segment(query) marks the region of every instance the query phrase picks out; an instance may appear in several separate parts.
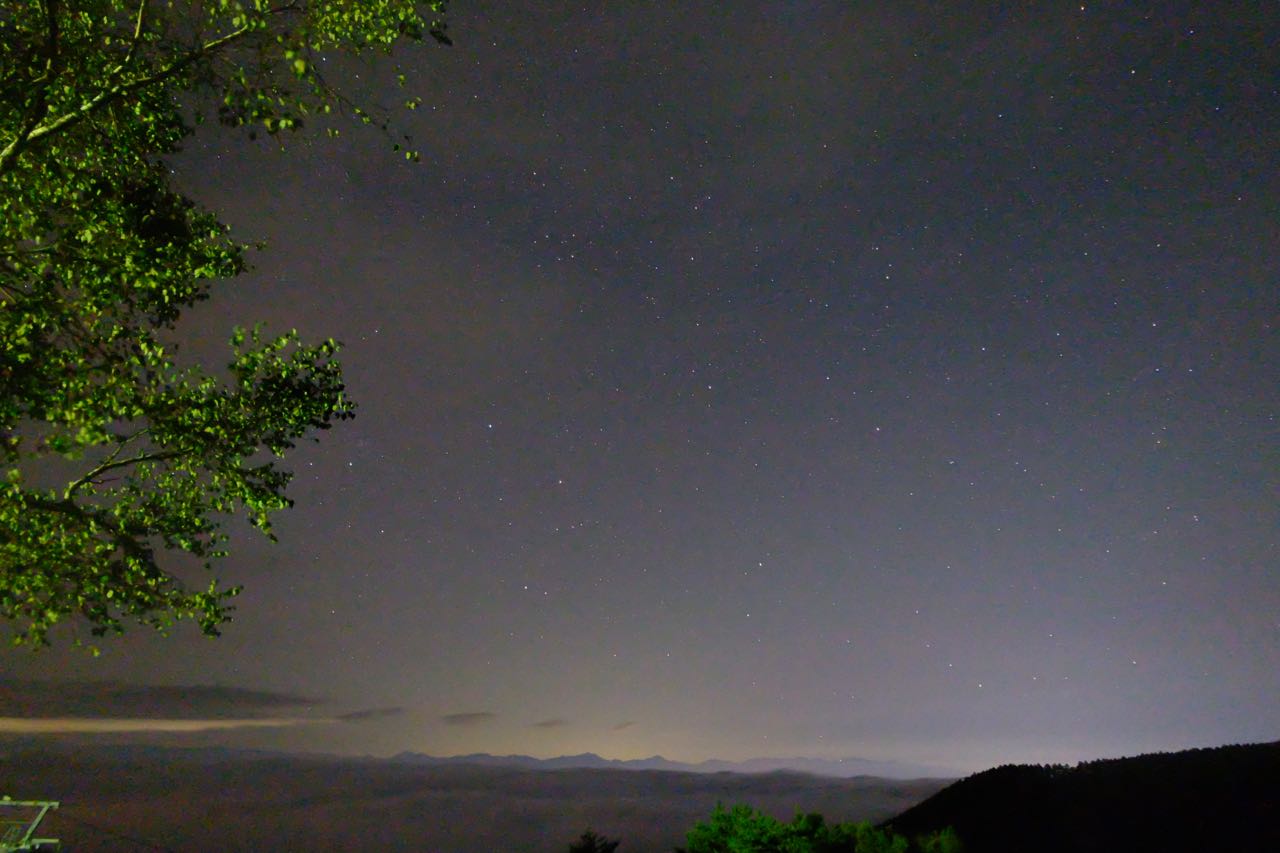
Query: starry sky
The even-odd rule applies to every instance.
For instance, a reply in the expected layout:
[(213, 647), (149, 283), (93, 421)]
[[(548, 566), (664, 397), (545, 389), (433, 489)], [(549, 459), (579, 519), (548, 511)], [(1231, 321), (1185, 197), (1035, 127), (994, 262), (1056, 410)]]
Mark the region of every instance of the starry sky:
[[(409, 165), (374, 131), (291, 138), (285, 150), (208, 127), (173, 164), (177, 182), (249, 238), (267, 240), (251, 274), (227, 283), (180, 328), (192, 358), (213, 358), (237, 322), (338, 338), (358, 416), (294, 455), (296, 508), (278, 518), (275, 546), (238, 523), (224, 577), (247, 586), (224, 638), (207, 642), (188, 627), (165, 640), (138, 628), (91, 658), (67, 648), (2, 653), (7, 676), (228, 692), (217, 712), (284, 713), (279, 727), (247, 726), (165, 736), (337, 753), (594, 752), (610, 757), (868, 756), (968, 769), (1280, 738), (1280, 59), (1280, 19), (1272, 3), (1021, 3), (829, 2), (517, 4), (470, 0), (451, 9), (452, 48), (430, 45), (404, 57), (424, 107), (397, 119), (424, 157)], [(394, 98), (391, 66), (349, 65), (354, 92), (377, 103)]]

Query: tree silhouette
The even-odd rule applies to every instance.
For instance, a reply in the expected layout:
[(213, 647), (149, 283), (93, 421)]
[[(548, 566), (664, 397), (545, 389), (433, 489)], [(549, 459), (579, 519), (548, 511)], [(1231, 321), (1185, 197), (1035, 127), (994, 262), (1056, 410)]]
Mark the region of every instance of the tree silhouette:
[(588, 829), (582, 835), (578, 840), (569, 846), (569, 853), (614, 853), (620, 844), (620, 840), (609, 840)]

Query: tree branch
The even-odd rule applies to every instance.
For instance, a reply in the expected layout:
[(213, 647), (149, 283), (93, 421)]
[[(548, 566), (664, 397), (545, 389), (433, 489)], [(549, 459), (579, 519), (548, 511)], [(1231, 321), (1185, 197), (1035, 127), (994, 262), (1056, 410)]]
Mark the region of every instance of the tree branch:
[[(246, 27), (209, 42), (161, 71), (126, 83), (110, 86), (82, 104), (80, 108), (49, 123), (36, 128), (29, 133), (27, 141), (32, 142), (62, 130), (82, 120), (114, 99), (162, 81), (173, 76), (201, 59), (252, 32), (251, 28)], [(4, 167), (3, 153), (0, 153), (0, 170)]]
[(57, 18), (57, 0), (47, 0), (44, 4), (46, 23), (45, 69), (41, 75), (32, 82), (36, 90), (29, 114), (22, 122), (15, 137), (0, 153), (0, 174), (4, 173), (20, 151), (30, 141), (30, 135), (48, 111), (47, 88), (56, 71), (59, 54), (59, 30)]
[(163, 461), (176, 458), (182, 454), (172, 451), (165, 452), (141, 453), (126, 459), (118, 459), (119, 455), (130, 442), (147, 432), (149, 428), (143, 428), (123, 439), (105, 460), (70, 484), (64, 492), (63, 500), (70, 501), (78, 489), (93, 482), (106, 472), (148, 461)]
[[(4, 174), (12, 165), (20, 151), (31, 143), (63, 130), (83, 120), (104, 106), (128, 94), (166, 80), (206, 57), (217, 52), (255, 31), (254, 27), (248, 25), (207, 42), (160, 71), (125, 83), (111, 81), (123, 73), (136, 52), (144, 25), (147, 0), (142, 0), (136, 17), (134, 37), (124, 60), (111, 71), (103, 89), (83, 102), (80, 107), (45, 124), (39, 124), (42, 113), (47, 110), (47, 104), (31, 125), (22, 129), (17, 137), (0, 152), (0, 174)], [(273, 15), (296, 11), (300, 8), (294, 1), (266, 11), (265, 15)], [(56, 20), (50, 30), (51, 43), (56, 47)], [(52, 10), (58, 0), (48, 0), (48, 8)]]
[(149, 0), (141, 0), (135, 18), (135, 25), (130, 44), (125, 56), (115, 69), (110, 72), (109, 77), (116, 77), (123, 72), (132, 61), (140, 43), (143, 30), (145, 26), (146, 14), (149, 4)]

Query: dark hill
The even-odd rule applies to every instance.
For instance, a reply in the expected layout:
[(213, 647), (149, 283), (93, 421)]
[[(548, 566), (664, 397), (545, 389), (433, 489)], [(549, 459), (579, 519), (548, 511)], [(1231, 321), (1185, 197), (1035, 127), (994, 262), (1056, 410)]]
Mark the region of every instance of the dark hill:
[(1007, 765), (973, 775), (951, 785), (886, 824), (898, 832), (913, 835), (953, 826), (969, 853), (1048, 853), (1088, 851), (1280, 851), (1280, 746), (1279, 742), (1203, 749), (1090, 762), (1072, 766)]

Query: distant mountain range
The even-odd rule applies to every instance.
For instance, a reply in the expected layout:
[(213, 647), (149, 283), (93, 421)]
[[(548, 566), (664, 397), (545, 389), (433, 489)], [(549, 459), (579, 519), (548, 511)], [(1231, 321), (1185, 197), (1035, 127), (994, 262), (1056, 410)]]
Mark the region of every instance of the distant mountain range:
[(0, 792), (19, 799), (50, 798), (62, 804), (41, 825), (41, 836), (61, 838), (65, 849), (85, 853), (118, 853), (125, 850), (218, 851), (345, 851), (481, 853), (563, 853), (589, 826), (605, 837), (623, 839), (620, 853), (660, 853), (685, 843), (687, 830), (711, 817), (717, 804), (747, 803), (770, 814), (790, 817), (800, 811), (822, 813), (830, 822), (883, 821), (945, 787), (944, 780), (843, 779), (795, 773), (752, 774), (586, 769), (533, 770), (462, 763), (440, 766), (366, 758), (199, 747), (171, 747), (0, 739)]
[[(100, 743), (92, 747), (95, 753), (123, 760), (168, 761), (177, 759), (208, 762), (280, 759), (347, 761), (371, 764), (381, 763), (424, 767), (473, 766), (535, 770), (597, 769), (645, 771), (650, 770), (703, 774), (730, 773), (756, 775), (784, 772), (800, 773), (820, 777), (847, 779), (862, 777), (901, 780), (955, 780), (966, 774), (953, 768), (903, 762), (859, 758), (829, 759), (800, 757), (784, 758), (754, 758), (736, 762), (716, 759), (693, 763), (670, 760), (658, 755), (632, 760), (607, 759), (595, 753), (586, 753), (542, 759), (527, 755), (498, 755), (479, 753), (439, 757), (408, 750), (388, 758), (368, 756), (345, 756), (317, 753), (300, 753), (214, 745), (182, 747), (147, 743)], [(4, 760), (7, 745), (27, 745), (25, 738), (0, 736), (0, 763)], [(71, 741), (63, 744), (47, 744), (49, 750), (76, 752), (86, 748), (82, 742)]]
[(892, 761), (882, 761), (859, 758), (831, 759), (797, 757), (789, 758), (755, 758), (742, 761), (709, 760), (697, 763), (673, 761), (660, 756), (628, 760), (607, 759), (592, 753), (541, 759), (526, 755), (493, 755), (485, 753), (440, 757), (413, 752), (402, 752), (389, 760), (399, 763), (427, 766), (474, 765), (542, 770), (569, 769), (659, 770), (680, 772), (761, 774), (779, 772), (796, 772), (819, 776), (842, 778), (865, 776), (896, 779), (957, 778), (963, 774), (953, 769)]

